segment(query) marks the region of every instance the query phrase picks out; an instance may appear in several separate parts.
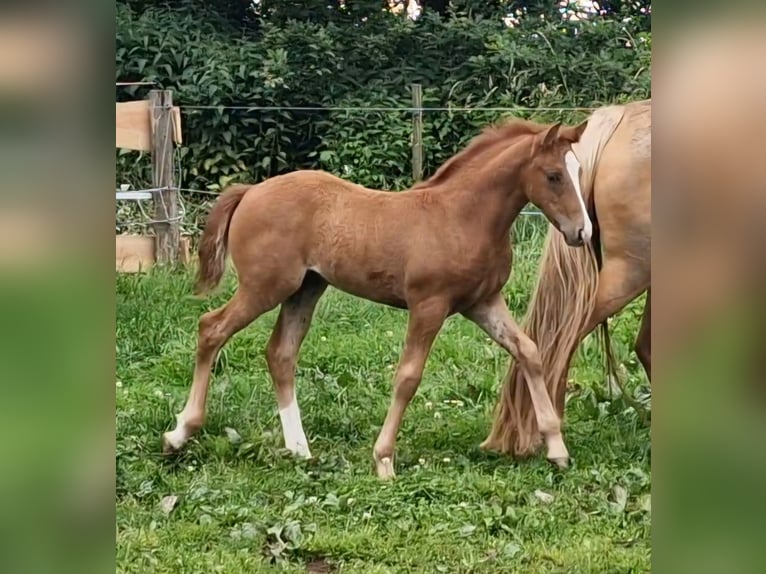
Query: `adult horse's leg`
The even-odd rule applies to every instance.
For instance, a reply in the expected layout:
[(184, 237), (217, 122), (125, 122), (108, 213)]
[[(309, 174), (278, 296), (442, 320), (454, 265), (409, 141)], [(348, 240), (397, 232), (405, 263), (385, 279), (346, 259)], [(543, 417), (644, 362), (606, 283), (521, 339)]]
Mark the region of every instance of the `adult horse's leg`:
[(394, 478), (394, 454), (396, 437), (405, 411), (420, 383), (427, 358), (434, 340), (449, 312), (449, 305), (441, 299), (430, 299), (410, 307), (407, 335), (404, 347), (395, 376), (393, 397), (382, 428), (376, 441), (373, 452), (378, 476), (382, 479)]
[(613, 257), (606, 260), (599, 274), (599, 281), (595, 305), (590, 317), (577, 342), (569, 351), (568, 358), (562, 379), (556, 389), (555, 404), (560, 417), (564, 416), (567, 379), (572, 359), (577, 349), (584, 339), (602, 323), (609, 318), (618, 313), (629, 303), (638, 296), (646, 289), (649, 282), (648, 273), (638, 269), (632, 260)]
[(561, 422), (552, 404), (545, 385), (541, 361), (536, 344), (524, 333), (513, 319), (501, 294), (498, 294), (464, 312), (465, 316), (479, 326), (497, 343), (513, 356), (525, 374), (539, 429), (545, 440), (547, 448), (547, 458), (561, 468), (568, 466), (569, 456), (561, 432)]
[(650, 288), (647, 293), (640, 329), (636, 339), (634, 347), (639, 360), (644, 368), (647, 377), (651, 382), (651, 328), (650, 324), (651, 320), (650, 302), (651, 294)]
[(266, 302), (254, 292), (240, 287), (228, 303), (217, 309), (204, 314), (200, 319), (196, 361), (191, 389), (185, 407), (177, 417), (176, 427), (163, 435), (163, 452), (167, 454), (180, 450), (192, 435), (204, 425), (206, 400), (212, 366), (219, 351), (231, 336), (248, 325), (260, 315), (274, 307), (276, 303)]
[(327, 283), (317, 274), (309, 273), (300, 289), (282, 304), (276, 325), (269, 341), (266, 352), (267, 362), (275, 389), (286, 449), (304, 458), (310, 458), (311, 454), (303, 428), (295, 391), (295, 374), (298, 354), (303, 340), (309, 329), (316, 304), (326, 289)]

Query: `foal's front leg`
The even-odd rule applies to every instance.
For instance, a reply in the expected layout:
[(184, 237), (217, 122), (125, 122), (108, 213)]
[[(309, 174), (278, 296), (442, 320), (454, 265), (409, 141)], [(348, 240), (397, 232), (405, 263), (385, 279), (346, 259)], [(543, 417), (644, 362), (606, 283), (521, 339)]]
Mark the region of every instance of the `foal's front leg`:
[(411, 307), (405, 344), (395, 376), (393, 397), (384, 423), (375, 444), (373, 454), (379, 479), (389, 479), (394, 477), (394, 454), (396, 437), (405, 411), (420, 384), (425, 364), (433, 342), (447, 316), (449, 308), (447, 302), (431, 299)]
[(464, 316), (477, 324), (497, 343), (513, 356), (525, 374), (539, 427), (547, 446), (547, 458), (561, 468), (568, 466), (569, 456), (561, 432), (561, 421), (554, 408), (544, 380), (542, 367), (537, 346), (521, 329), (513, 319), (501, 294), (499, 293), (464, 312)]

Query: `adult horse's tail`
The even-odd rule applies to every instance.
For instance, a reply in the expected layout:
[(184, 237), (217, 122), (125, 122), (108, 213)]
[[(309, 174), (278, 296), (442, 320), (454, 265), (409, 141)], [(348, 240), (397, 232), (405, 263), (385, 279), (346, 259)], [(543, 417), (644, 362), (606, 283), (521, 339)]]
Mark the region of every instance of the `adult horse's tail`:
[[(574, 150), (582, 165), (581, 188), (589, 204), (594, 226), (593, 243), (581, 248), (572, 248), (566, 244), (563, 235), (549, 225), (536, 285), (522, 327), (523, 331), (537, 344), (547, 389), (560, 416), (563, 416), (567, 371), (570, 356), (577, 347), (595, 306), (598, 287), (600, 244), (592, 191), (598, 161), (604, 148), (622, 119), (625, 110), (621, 105), (598, 109), (590, 118), (585, 132)], [(481, 447), (521, 457), (533, 454), (542, 442), (533, 405), (526, 380), (515, 360), (506, 376), (495, 412), (492, 430)]]
[(205, 227), (201, 237), (199, 248), (199, 265), (197, 278), (194, 290), (195, 294), (200, 295), (210, 292), (219, 284), (225, 270), (225, 261), (227, 253), (227, 248), (229, 224), (232, 216), (244, 195), (253, 185), (236, 184), (229, 187), (222, 192), (213, 207), (207, 218)]

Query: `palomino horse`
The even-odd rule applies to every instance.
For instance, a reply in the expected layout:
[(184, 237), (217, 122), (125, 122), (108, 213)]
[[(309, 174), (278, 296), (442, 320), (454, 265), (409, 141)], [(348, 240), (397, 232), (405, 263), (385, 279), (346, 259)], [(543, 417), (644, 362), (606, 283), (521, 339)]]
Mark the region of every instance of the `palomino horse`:
[[(564, 416), (566, 385), (570, 362), (580, 342), (600, 324), (604, 327), (608, 364), (613, 365), (608, 342), (607, 320), (646, 290), (647, 296), (642, 321), (635, 345), (637, 355), (649, 378), (651, 371), (650, 348), (650, 288), (651, 152), (651, 100), (598, 109), (588, 120), (591, 126), (597, 123), (605, 126), (601, 133), (614, 131), (601, 147), (588, 143), (589, 129), (574, 149), (583, 164), (582, 192), (594, 214), (593, 249), (570, 249), (549, 229), (536, 286), (522, 327), (525, 333), (537, 343), (548, 392), (555, 402), (559, 418)], [(513, 364), (506, 377), (490, 435), (482, 444), (483, 448), (524, 456), (531, 454), (539, 447), (541, 428), (525, 384), (526, 375), (523, 365)], [(586, 159), (598, 169), (585, 170)], [(595, 155), (585, 157), (590, 150)]]
[(175, 452), (203, 425), (210, 372), (216, 355), (228, 339), (261, 315), (281, 304), (279, 316), (266, 350), (267, 364), (274, 384), (286, 448), (300, 456), (311, 457), (295, 395), (295, 371), (299, 349), (308, 330), (316, 304), (328, 285), (359, 297), (409, 311), (406, 341), (395, 376), (393, 398), (373, 451), (379, 477), (394, 477), (393, 459), (396, 436), (405, 411), (419, 385), (432, 344), (446, 318), (459, 312), (472, 321), (519, 361), (526, 374), (550, 460), (565, 466), (569, 458), (560, 433), (560, 422), (546, 392), (536, 347), (512, 319), (500, 291), (511, 273), (510, 229), (514, 220), (528, 201), (539, 207), (571, 246), (590, 241), (592, 227), (578, 185), (579, 164), (571, 149), (585, 131), (587, 122), (575, 127), (516, 120), (499, 127), (488, 128), (426, 181), (398, 194), (368, 189), (320, 171), (298, 171), (272, 178), (257, 185), (233, 185), (220, 196), (207, 219), (199, 250), (198, 294), (209, 291), (221, 281), (228, 249), (238, 275), (238, 289), (226, 305), (201, 316), (195, 369), (189, 397), (173, 431), (163, 434), (163, 451)]

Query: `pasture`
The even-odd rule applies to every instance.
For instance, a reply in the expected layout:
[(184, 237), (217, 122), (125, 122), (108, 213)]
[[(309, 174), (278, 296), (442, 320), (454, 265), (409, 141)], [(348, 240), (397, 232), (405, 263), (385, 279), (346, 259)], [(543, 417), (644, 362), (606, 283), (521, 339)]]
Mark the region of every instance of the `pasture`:
[[(487, 435), (497, 391), (508, 366), (508, 356), (467, 320), (454, 316), (445, 324), (427, 364), (422, 385), (407, 412), (398, 438), (395, 481), (382, 484), (375, 475), (371, 449), (389, 404), (393, 371), (402, 346), (407, 314), (330, 290), (322, 300), (301, 352), (297, 378), (297, 395), (314, 460), (298, 462), (284, 451), (276, 403), (264, 358), (264, 349), (277, 313), (272, 311), (233, 338), (220, 354), (209, 396), (207, 424), (178, 457), (164, 460), (160, 454), (160, 434), (171, 426), (186, 397), (191, 380), (198, 316), (228, 299), (235, 282), (228, 272), (220, 293), (205, 301), (191, 298), (192, 273), (154, 271), (145, 275), (121, 275), (117, 280), (116, 467), (117, 571), (141, 573), (241, 572), (448, 573), (489, 572), (647, 572), (650, 567), (650, 430), (630, 404), (606, 386), (596, 336), (588, 338), (574, 364), (564, 435), (574, 462), (564, 473), (553, 468), (543, 456), (521, 462), (482, 451), (477, 446)], [(520, 322), (533, 284), (541, 243), (542, 218), (522, 216), (516, 226), (513, 274), (504, 292), (514, 315)], [(631, 392), (640, 397), (648, 392), (642, 369), (630, 351), (643, 301), (642, 297), (612, 322), (612, 339)]]

